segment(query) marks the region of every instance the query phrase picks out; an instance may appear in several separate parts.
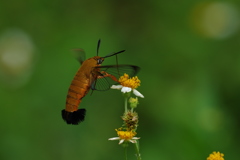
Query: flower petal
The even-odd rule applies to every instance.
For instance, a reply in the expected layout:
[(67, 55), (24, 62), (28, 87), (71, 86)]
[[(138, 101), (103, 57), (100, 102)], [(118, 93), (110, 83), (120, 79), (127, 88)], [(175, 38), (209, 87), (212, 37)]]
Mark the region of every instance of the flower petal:
[(121, 139), (119, 142), (119, 144), (122, 144), (124, 141), (124, 139)]
[(129, 140), (131, 143), (136, 143), (136, 140), (131, 140), (133, 139)]
[(112, 137), (114, 138), (110, 138), (107, 140), (119, 140), (121, 138), (117, 137)]
[(133, 89), (133, 93), (137, 96), (143, 98), (145, 97), (140, 93), (140, 92), (135, 89)]
[(121, 92), (126, 93), (127, 92), (131, 92), (132, 88), (127, 87), (123, 87), (121, 90)]
[(132, 140), (136, 140), (141, 138), (140, 137), (133, 137)]
[(111, 89), (120, 89), (124, 87), (121, 85), (113, 85), (112, 84)]

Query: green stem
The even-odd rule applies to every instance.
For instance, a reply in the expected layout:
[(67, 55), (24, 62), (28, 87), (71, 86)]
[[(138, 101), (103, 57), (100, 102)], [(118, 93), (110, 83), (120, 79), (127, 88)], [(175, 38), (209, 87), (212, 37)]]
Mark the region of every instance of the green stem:
[(128, 109), (127, 110), (128, 97), (125, 97), (125, 113), (127, 113)]
[(124, 149), (125, 155), (125, 160), (127, 160), (127, 147), (125, 145)]
[(141, 156), (139, 150), (139, 144), (137, 140), (136, 139), (136, 143), (134, 143), (135, 147), (137, 160), (141, 160)]

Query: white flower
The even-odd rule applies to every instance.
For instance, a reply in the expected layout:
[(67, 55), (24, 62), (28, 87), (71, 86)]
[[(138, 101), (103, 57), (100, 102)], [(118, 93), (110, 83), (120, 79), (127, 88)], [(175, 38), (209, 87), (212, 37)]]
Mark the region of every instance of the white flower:
[(113, 85), (112, 84), (111, 89), (119, 89), (120, 90), (121, 88), (121, 92), (124, 93), (131, 92), (132, 90), (134, 94), (139, 97), (144, 98), (144, 97), (140, 92), (135, 89), (129, 88), (131, 87), (127, 87), (120, 85)]
[(126, 131), (116, 130), (119, 137), (115, 137), (107, 139), (109, 140), (119, 140), (119, 144), (122, 144), (124, 141), (128, 141), (132, 143), (136, 143), (136, 140), (140, 139), (140, 137), (134, 137), (136, 134), (136, 132), (130, 131)]
[(118, 82), (119, 82), (120, 85), (112, 85), (112, 87), (110, 88), (115, 89), (119, 89), (120, 91), (120, 88), (122, 93), (127, 93), (133, 91), (134, 94), (139, 97), (144, 98), (144, 97), (140, 92), (135, 89), (139, 86), (140, 86), (140, 82), (141, 82), (138, 78), (137, 76), (130, 78), (128, 74), (125, 73), (124, 75), (120, 77)]
[(131, 137), (133, 138), (128, 140), (122, 139), (119, 137), (114, 137), (112, 138), (107, 139), (110, 140), (119, 140), (119, 144), (121, 144), (125, 141), (128, 141), (132, 143), (136, 143), (136, 140), (140, 139), (140, 137)]

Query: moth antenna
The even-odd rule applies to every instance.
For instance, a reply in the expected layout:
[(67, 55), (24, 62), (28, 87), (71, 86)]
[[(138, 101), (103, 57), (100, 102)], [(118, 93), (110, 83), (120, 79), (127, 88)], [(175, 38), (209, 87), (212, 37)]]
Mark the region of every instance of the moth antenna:
[(101, 40), (101, 39), (98, 40), (97, 49), (97, 57), (98, 55), (100, 46)]

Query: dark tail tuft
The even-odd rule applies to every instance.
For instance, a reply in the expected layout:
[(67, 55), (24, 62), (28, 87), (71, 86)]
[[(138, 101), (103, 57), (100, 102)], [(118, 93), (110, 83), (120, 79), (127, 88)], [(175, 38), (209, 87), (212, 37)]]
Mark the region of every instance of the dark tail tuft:
[(73, 112), (69, 112), (64, 109), (63, 111), (62, 109), (62, 118), (68, 123), (66, 124), (71, 124), (76, 125), (81, 122), (84, 121), (86, 110), (84, 109), (78, 109), (78, 110)]

